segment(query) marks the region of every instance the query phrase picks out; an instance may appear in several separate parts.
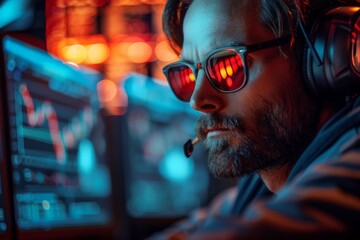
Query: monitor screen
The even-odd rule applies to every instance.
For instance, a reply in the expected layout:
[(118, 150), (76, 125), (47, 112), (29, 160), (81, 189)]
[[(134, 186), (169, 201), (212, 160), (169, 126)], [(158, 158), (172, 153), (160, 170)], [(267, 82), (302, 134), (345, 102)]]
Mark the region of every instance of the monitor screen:
[(94, 70), (65, 63), (44, 51), (16, 38), (6, 35), (2, 40), (4, 78), (2, 82), (1, 94), (6, 96), (6, 110), (4, 116), (8, 132), (8, 151), (7, 160), (11, 163), (12, 173), (15, 220), (19, 234), (19, 239), (25, 239), (29, 236), (28, 232), (46, 230), (47, 234), (53, 229), (72, 229), (89, 227), (89, 235), (98, 226), (108, 226), (112, 220), (111, 185), (109, 167), (109, 162), (106, 156), (106, 143), (104, 137), (104, 125), (102, 121), (97, 95), (96, 84), (101, 78), (101, 74)]
[(194, 128), (195, 121), (198, 117), (198, 113), (191, 109), (187, 103), (181, 102), (174, 97), (168, 86), (153, 78), (138, 74), (130, 74), (124, 82), (124, 89), (128, 96), (128, 108), (123, 117), (124, 131), (121, 135), (127, 140), (122, 142), (126, 145), (122, 147), (122, 157), (125, 161), (125, 189), (126, 209), (129, 215), (136, 218), (174, 218), (184, 216), (193, 210), (203, 205), (208, 199), (208, 194), (210, 178), (208, 173), (206, 157), (200, 145), (196, 146), (193, 154), (188, 158), (184, 155), (183, 146), (188, 139), (195, 137)]

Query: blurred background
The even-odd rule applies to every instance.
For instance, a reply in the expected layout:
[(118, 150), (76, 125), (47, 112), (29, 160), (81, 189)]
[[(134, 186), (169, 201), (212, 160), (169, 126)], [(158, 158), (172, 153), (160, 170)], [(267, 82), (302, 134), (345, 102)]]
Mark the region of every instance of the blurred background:
[(161, 16), (165, 1), (160, 0), (47, 0), (2, 0), (0, 26), (3, 31), (23, 31), (44, 41), (47, 51), (66, 61), (88, 66), (103, 73), (104, 79), (98, 84), (99, 98), (106, 110), (111, 114), (121, 114), (126, 104), (126, 95), (122, 88), (122, 82), (129, 73), (135, 72), (151, 76), (159, 80), (164, 81), (161, 69), (166, 64), (178, 58), (168, 47), (161, 29)]
[[(161, 18), (165, 0), (0, 0), (0, 34), (21, 34), (21, 42), (3, 44), (3, 72), (1, 76), (2, 97), (1, 144), (0, 239), (13, 239), (143, 239), (183, 218), (193, 210), (204, 206), (220, 191), (234, 185), (235, 181), (215, 179), (208, 173), (206, 155), (199, 143), (190, 159), (183, 155), (183, 144), (189, 139), (194, 137), (194, 124), (199, 114), (173, 96), (162, 73), (162, 67), (178, 58), (170, 49), (162, 32)], [(84, 132), (72, 146), (65, 140), (58, 146), (54, 140), (54, 132), (62, 136), (76, 137), (76, 127), (81, 128), (80, 133)], [(89, 124), (89, 119), (78, 115), (86, 113), (85, 101), (96, 116), (96, 124)], [(54, 114), (63, 119), (55, 122), (57, 131), (51, 128), (51, 116), (46, 107), (49, 101)], [(34, 116), (47, 116), (48, 125), (41, 122), (31, 125), (31, 110)], [(56, 150), (59, 146), (64, 148), (65, 158)], [(68, 69), (72, 74), (61, 77)], [(39, 135), (49, 136), (40, 140)], [(52, 58), (57, 59), (51, 66)], [(73, 192), (69, 198), (69, 189)]]

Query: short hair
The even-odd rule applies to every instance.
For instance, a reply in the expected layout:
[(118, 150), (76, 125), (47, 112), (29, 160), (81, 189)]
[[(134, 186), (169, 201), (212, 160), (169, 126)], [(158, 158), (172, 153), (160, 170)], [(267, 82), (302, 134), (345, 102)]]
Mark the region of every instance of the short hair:
[[(328, 8), (346, 5), (360, 5), (359, 0), (258, 0), (260, 4), (259, 21), (272, 31), (276, 37), (293, 36), (294, 38), (297, 32), (299, 22), (301, 20), (306, 29), (310, 27), (314, 19), (319, 12)], [(191, 0), (168, 0), (164, 8), (162, 23), (164, 32), (172, 49), (178, 54), (180, 54), (182, 47), (184, 38), (183, 33), (183, 22), (187, 11), (193, 1)]]

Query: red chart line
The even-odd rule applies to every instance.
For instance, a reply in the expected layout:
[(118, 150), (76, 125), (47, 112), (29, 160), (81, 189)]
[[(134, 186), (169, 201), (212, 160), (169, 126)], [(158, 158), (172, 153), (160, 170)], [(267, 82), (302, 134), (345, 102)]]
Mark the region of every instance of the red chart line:
[(34, 103), (29, 91), (26, 85), (22, 84), (20, 87), (20, 91), (26, 110), (29, 126), (34, 127), (43, 125), (46, 118), (48, 121), (49, 129), (52, 141), (54, 148), (55, 155), (58, 162), (61, 163), (65, 162), (66, 158), (66, 154), (64, 145), (61, 139), (59, 128), (59, 124), (58, 120), (57, 115), (50, 102), (48, 101), (44, 101), (40, 108), (35, 109)]
[(66, 126), (62, 129), (60, 129), (57, 114), (50, 101), (46, 100), (38, 107), (36, 109), (34, 104), (33, 99), (26, 85), (22, 84), (20, 87), (20, 91), (22, 99), (26, 108), (26, 112), (28, 121), (30, 127), (35, 127), (43, 125), (47, 119), (50, 134), (57, 162), (61, 164), (65, 163), (66, 159), (66, 147), (71, 147), (75, 146), (77, 141), (83, 137), (88, 133), (88, 129), (92, 127), (94, 124), (92, 117), (91, 107), (84, 108), (83, 115), (85, 122), (81, 122), (78, 118), (73, 118), (70, 122), (68, 126)]

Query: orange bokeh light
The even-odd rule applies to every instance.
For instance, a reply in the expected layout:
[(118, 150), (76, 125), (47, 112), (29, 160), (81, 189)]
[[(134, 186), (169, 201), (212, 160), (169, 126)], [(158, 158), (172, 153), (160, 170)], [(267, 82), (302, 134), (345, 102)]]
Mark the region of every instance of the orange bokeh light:
[(170, 50), (169, 46), (166, 40), (165, 40), (158, 42), (155, 47), (155, 54), (158, 60), (165, 62), (170, 62), (175, 61), (179, 58), (178, 57), (174, 52)]
[(138, 41), (140, 42), (135, 42), (131, 44), (130, 45), (127, 50), (127, 54), (130, 61), (136, 63), (143, 63), (151, 61), (151, 59), (153, 52), (151, 47), (148, 43), (143, 41)]
[(112, 81), (111, 80), (103, 79), (97, 83), (98, 98), (100, 102), (108, 102), (112, 101), (115, 97), (117, 93), (117, 88), (116, 84)]
[(109, 56), (109, 49), (107, 45), (102, 43), (95, 43), (97, 44), (92, 44), (88, 46), (87, 47), (87, 56), (86, 63), (93, 64), (97, 64), (105, 62)]
[(109, 48), (106, 42), (102, 37), (96, 36), (87, 36), (89, 37), (75, 38), (68, 38), (63, 40), (58, 43), (58, 55), (66, 61), (70, 61), (79, 64), (99, 64), (104, 62), (108, 59), (110, 52)]
[(73, 62), (79, 64), (84, 62), (86, 58), (86, 49), (83, 45), (79, 44), (76, 44), (72, 45), (63, 47), (61, 53), (62, 57), (68, 61)]

